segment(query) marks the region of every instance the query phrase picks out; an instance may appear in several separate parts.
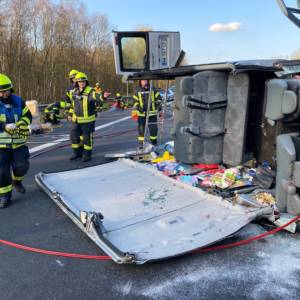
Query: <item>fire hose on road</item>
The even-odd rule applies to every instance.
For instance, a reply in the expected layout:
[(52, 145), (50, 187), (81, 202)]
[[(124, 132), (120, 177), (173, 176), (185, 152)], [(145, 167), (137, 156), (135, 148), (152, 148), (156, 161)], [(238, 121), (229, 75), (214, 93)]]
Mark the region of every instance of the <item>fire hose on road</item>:
[[(0, 240), (0, 244), (6, 245), (7, 246), (25, 251), (30, 252), (46, 255), (64, 257), (72, 258), (77, 259), (100, 260), (100, 261), (111, 260), (111, 256), (101, 255), (91, 255), (71, 253), (47, 250), (43, 249), (35, 248), (24, 245), (19, 244), (4, 240)], [(282, 230), (293, 223), (297, 222), (300, 218), (300, 214), (285, 224), (279, 227), (261, 234), (239, 241), (223, 245), (216, 246), (199, 249), (193, 251), (194, 254), (213, 252), (225, 249), (232, 248), (239, 246), (245, 245), (250, 243), (264, 238), (268, 236), (273, 235), (278, 232)]]

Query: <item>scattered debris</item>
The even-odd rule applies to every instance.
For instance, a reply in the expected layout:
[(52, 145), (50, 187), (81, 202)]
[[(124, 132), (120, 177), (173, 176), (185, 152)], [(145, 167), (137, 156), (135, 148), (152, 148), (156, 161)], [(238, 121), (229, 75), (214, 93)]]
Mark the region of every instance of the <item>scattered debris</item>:
[(275, 199), (271, 193), (265, 192), (260, 192), (256, 194), (255, 193), (254, 197), (256, 201), (263, 205), (274, 205), (276, 201), (275, 200)]
[[(295, 216), (287, 213), (281, 213), (279, 218), (273, 222), (277, 227), (279, 227), (287, 223), (292, 220)], [(285, 230), (292, 233), (296, 233), (297, 225), (297, 223), (293, 223), (283, 229)]]

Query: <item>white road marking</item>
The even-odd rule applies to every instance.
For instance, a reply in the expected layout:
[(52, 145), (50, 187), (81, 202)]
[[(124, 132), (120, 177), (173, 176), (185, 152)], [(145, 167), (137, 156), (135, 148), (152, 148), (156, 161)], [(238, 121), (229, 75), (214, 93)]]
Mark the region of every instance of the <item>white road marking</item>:
[[(69, 139), (69, 137), (65, 137), (67, 138), (61, 138), (45, 144), (29, 149), (29, 151), (31, 154), (39, 151), (56, 145), (62, 142), (68, 141)], [(131, 118), (131, 116), (128, 116), (105, 124), (98, 126), (95, 129), (95, 131), (108, 127), (113, 125), (127, 120)]]
[(68, 141), (70, 139), (68, 138), (61, 138), (63, 139), (59, 139), (49, 143), (43, 144), (39, 146), (29, 149), (29, 151), (31, 154), (39, 151), (56, 145), (62, 142)]
[(127, 116), (127, 117), (122, 118), (118, 120), (107, 123), (103, 125), (97, 126), (95, 129), (96, 131), (100, 129), (105, 128), (118, 123), (129, 119), (131, 118), (131, 116)]

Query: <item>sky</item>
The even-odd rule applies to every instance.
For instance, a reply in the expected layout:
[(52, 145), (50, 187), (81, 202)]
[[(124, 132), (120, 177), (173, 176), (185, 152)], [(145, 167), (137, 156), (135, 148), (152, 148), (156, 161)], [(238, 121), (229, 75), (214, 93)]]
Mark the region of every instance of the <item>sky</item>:
[[(187, 54), (188, 64), (196, 64), (247, 59), (290, 58), (292, 54), (300, 49), (300, 29), (284, 16), (275, 0), (172, 0), (153, 0), (149, 1), (133, 0), (84, 0), (83, 2), (91, 14), (96, 13), (105, 14), (113, 25), (114, 29), (122, 31), (133, 30), (142, 25), (146, 25), (160, 31), (181, 31), (181, 47)], [(285, 0), (286, 4), (290, 6), (297, 0)]]

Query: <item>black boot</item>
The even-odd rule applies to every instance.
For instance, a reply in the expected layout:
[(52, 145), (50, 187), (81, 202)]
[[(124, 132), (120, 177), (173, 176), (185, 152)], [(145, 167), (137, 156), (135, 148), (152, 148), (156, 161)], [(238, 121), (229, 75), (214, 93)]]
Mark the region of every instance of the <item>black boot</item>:
[(82, 157), (82, 153), (81, 149), (73, 149), (74, 153), (73, 154), (69, 159), (72, 161)]
[(91, 160), (91, 151), (84, 150), (84, 152), (82, 158), (82, 162), (87, 162)]
[(82, 162), (87, 162), (91, 160), (91, 156), (89, 156), (83, 155), (82, 160)]
[(143, 141), (139, 141), (138, 144), (138, 152), (142, 152), (144, 148), (144, 142)]
[(24, 194), (26, 191), (26, 190), (21, 181), (13, 180), (13, 183), (12, 183), (17, 192)]
[(154, 147), (157, 146), (157, 139), (153, 139), (152, 141), (151, 139), (151, 143)]
[(2, 209), (8, 206), (10, 202), (11, 198), (11, 193), (8, 194), (0, 195), (0, 209)]

